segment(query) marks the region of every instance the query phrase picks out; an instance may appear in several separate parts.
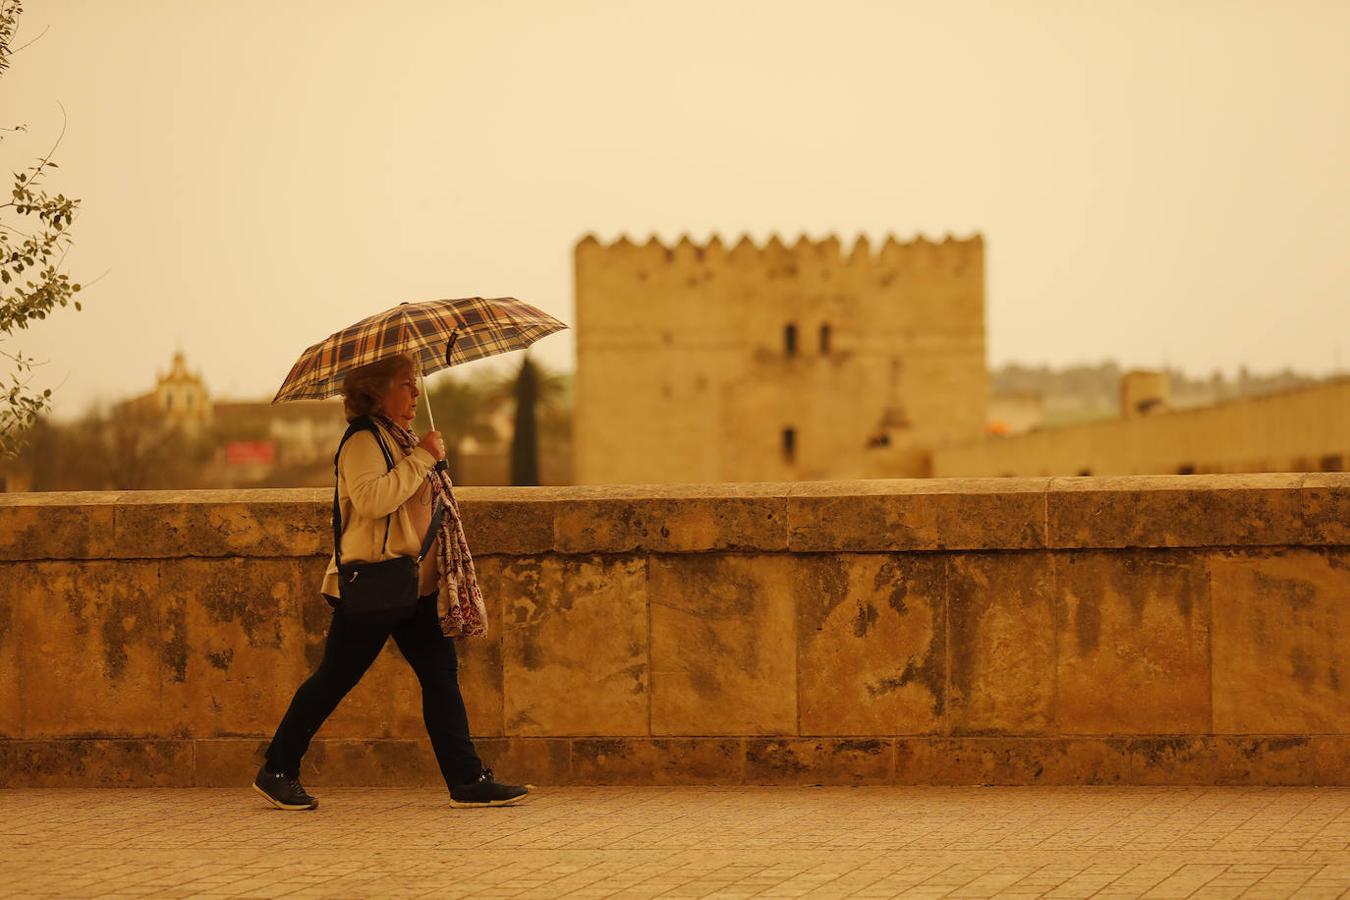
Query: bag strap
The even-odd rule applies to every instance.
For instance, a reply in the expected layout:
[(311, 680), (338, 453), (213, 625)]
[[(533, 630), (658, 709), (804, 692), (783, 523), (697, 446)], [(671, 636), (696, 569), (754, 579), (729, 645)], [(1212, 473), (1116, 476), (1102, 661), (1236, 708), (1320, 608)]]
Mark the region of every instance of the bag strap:
[(426, 556), (439, 530), (444, 511), (443, 506), (438, 496), (435, 504), (430, 524), (417, 558), (420, 563)]
[[(335, 482), (333, 505), (334, 550), (337, 567), (341, 568), (340, 548), (342, 527), (337, 484), (338, 462), (342, 448), (350, 437), (361, 431), (370, 430), (374, 435), (386, 461), (387, 471), (391, 471), (394, 466), (393, 458), (373, 420), (363, 415), (352, 421), (340, 442), (334, 458)], [(417, 558), (419, 565), (428, 553), (438, 531), (445, 509), (437, 497), (430, 524)], [(382, 556), (386, 551), (392, 513), (386, 516), (386, 527), (381, 552)]]
[[(342, 448), (351, 437), (362, 431), (371, 431), (375, 437), (385, 459), (388, 470), (392, 470), (394, 463), (391, 455), (380, 435), (377, 427), (372, 419), (366, 415), (352, 420), (342, 438), (334, 457), (335, 485), (334, 489), (332, 521), (334, 534), (334, 545), (335, 561), (339, 569), (341, 568), (340, 548), (342, 527), (337, 485), (338, 463)], [(386, 526), (381, 555), (387, 550), (388, 535), (392, 513), (386, 517)]]

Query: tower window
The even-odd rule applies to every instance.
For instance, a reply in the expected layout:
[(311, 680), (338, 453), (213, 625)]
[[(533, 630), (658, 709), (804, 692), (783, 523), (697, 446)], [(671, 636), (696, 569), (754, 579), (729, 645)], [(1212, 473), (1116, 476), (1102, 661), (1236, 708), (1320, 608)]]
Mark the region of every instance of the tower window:
[(796, 355), (796, 339), (797, 337), (795, 324), (790, 323), (785, 326), (784, 332), (785, 352), (788, 357), (792, 357)]
[(782, 449), (785, 462), (792, 464), (795, 460), (795, 428), (788, 427), (783, 429), (782, 434)]
[(822, 323), (820, 327), (819, 337), (820, 343), (820, 354), (825, 355), (830, 352), (830, 345), (831, 331), (829, 323)]

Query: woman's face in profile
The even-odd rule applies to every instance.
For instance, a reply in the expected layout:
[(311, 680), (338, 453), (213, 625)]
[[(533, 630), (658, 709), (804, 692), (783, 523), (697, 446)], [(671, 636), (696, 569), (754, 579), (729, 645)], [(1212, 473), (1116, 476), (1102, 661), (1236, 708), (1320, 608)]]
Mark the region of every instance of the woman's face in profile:
[(417, 387), (415, 375), (410, 371), (391, 378), (390, 386), (382, 400), (383, 410), (388, 417), (408, 427), (415, 416), (419, 392)]

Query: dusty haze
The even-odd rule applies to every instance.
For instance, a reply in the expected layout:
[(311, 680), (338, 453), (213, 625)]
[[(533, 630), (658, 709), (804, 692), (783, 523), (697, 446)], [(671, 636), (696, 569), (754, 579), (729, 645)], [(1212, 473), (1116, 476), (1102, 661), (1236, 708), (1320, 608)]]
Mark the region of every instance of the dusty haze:
[[(27, 122), (30, 131), (0, 143), (8, 167), (44, 151), (69, 115), (55, 187), (84, 200), (66, 269), (83, 281), (108, 273), (85, 294), (85, 312), (62, 311), (7, 345), (48, 360), (39, 382), (58, 386), (57, 416), (76, 416), (93, 400), (144, 391), (179, 347), (217, 395), (271, 395), (303, 348), (349, 322), (404, 299), (512, 294), (572, 323), (571, 245), (584, 234), (707, 238), (711, 234), (872, 236), (983, 232), (987, 241), (989, 362), (1067, 363), (1113, 356), (1127, 364), (1327, 371), (1350, 358), (1350, 231), (1349, 6), (1339, 3), (619, 3), (89, 2), (30, 0), (17, 45), (49, 28), (0, 81), (4, 124)], [(572, 367), (572, 334), (545, 338), (534, 351), (547, 366)], [(517, 354), (473, 366), (515, 365)]]

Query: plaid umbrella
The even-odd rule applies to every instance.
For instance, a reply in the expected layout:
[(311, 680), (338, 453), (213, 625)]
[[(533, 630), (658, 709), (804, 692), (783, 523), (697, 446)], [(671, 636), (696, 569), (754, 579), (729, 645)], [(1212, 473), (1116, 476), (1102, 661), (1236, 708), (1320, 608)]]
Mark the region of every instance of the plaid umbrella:
[(406, 353), (419, 361), (423, 374), (477, 359), (525, 348), (538, 339), (568, 326), (529, 304), (513, 298), (475, 298), (436, 300), (402, 304), (362, 320), (309, 347), (297, 361), (272, 402), (330, 397), (340, 392), (343, 379), (349, 371), (393, 354)]

